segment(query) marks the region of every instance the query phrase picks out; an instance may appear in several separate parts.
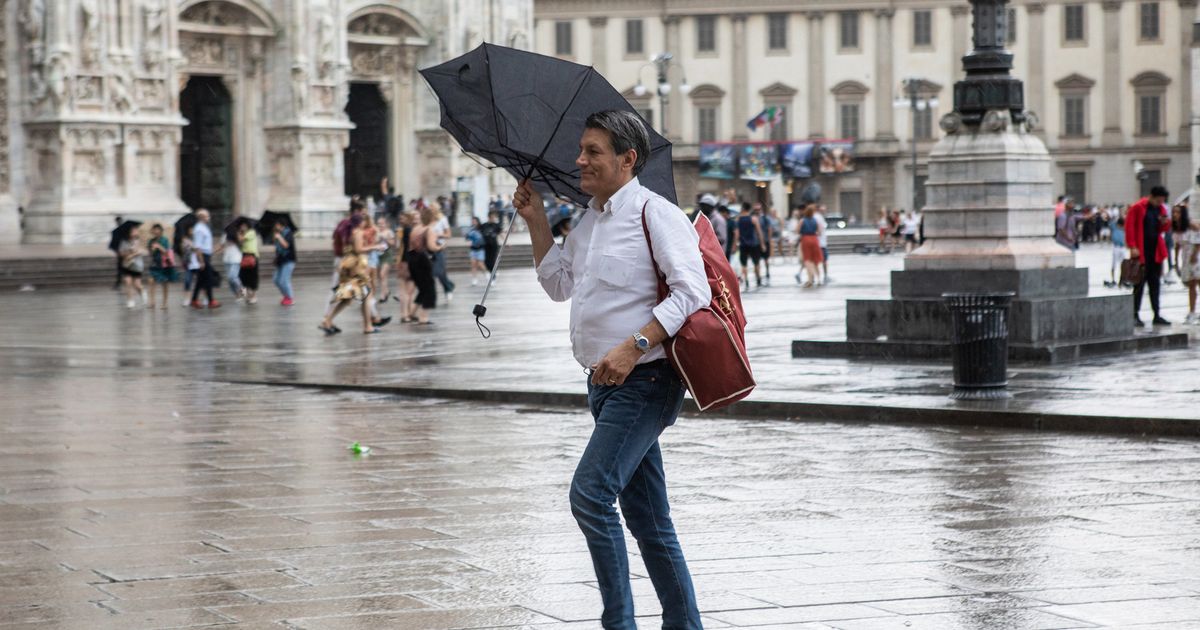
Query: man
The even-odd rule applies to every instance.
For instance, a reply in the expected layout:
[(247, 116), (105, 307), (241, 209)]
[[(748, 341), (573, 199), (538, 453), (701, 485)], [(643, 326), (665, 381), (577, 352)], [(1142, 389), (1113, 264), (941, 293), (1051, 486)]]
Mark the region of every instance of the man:
[(207, 308), (212, 309), (219, 308), (222, 304), (213, 298), (213, 287), (216, 281), (212, 265), (213, 245), (213, 236), (209, 225), (210, 215), (208, 211), (202, 208), (196, 211), (197, 222), (193, 229), (193, 245), (200, 267), (197, 273), (196, 283), (193, 289), (191, 301), (191, 308), (196, 309), (203, 308), (198, 298), (201, 291), (204, 290), (207, 300)]
[(480, 231), (484, 238), (485, 265), (489, 273), (493, 273), (500, 249), (500, 242), (499, 238), (502, 231), (500, 223), (500, 209), (493, 209), (488, 212), (488, 221), (484, 223), (480, 226)]
[(1063, 246), (1073, 250), (1078, 249), (1077, 236), (1077, 225), (1078, 217), (1076, 217), (1074, 199), (1065, 196), (1060, 203), (1062, 207), (1061, 213), (1056, 206), (1055, 233), (1056, 241)]
[[(571, 300), (570, 333), (575, 359), (590, 372), (588, 402), (596, 424), (572, 481), (569, 498), (573, 513), (587, 541), (603, 600), (602, 626), (607, 629), (635, 628), (629, 566), (621, 523), (613, 502), (619, 501), (627, 526), (635, 538), (663, 609), (663, 628), (701, 629), (693, 584), (670, 517), (659, 437), (664, 428), (673, 424), (682, 404), (684, 389), (660, 345), (678, 331), (687, 317), (710, 302), (711, 296), (698, 247), (698, 236), (679, 208), (641, 185), (637, 177), (649, 155), (649, 135), (639, 115), (622, 111), (602, 111), (589, 116), (579, 146), (580, 189), (593, 196), (588, 210), (562, 247), (554, 245), (541, 197), (526, 180), (514, 194), (515, 207), (528, 224), (539, 282), (554, 301)], [(660, 304), (657, 299), (657, 276), (643, 229), (643, 209), (653, 245), (653, 253), (671, 291)]]
[[(452, 302), (455, 285), (448, 277), (444, 248), (432, 253), (432, 263), (435, 278), (439, 281), (443, 288), (447, 302)], [(449, 207), (444, 204), (445, 197), (438, 197), (438, 211), (439, 217), (433, 228), (434, 232), (438, 235), (439, 243), (443, 243), (449, 240), (452, 234), (450, 221), (445, 213), (450, 211)]]
[(724, 251), (728, 252), (728, 247), (727, 220), (724, 212), (717, 205), (717, 198), (709, 192), (700, 197), (699, 208), (711, 222), (713, 230), (718, 240)]
[(742, 272), (742, 280), (747, 290), (750, 289), (748, 270), (748, 264), (752, 261), (755, 274), (757, 287), (763, 287), (763, 281), (761, 271), (761, 265), (762, 255), (765, 249), (763, 228), (757, 217), (751, 213), (752, 205), (748, 202), (742, 202), (741, 211), (736, 220), (733, 240), (738, 250)]
[(1132, 259), (1140, 259), (1145, 268), (1142, 281), (1134, 287), (1134, 321), (1137, 326), (1143, 325), (1140, 315), (1140, 308), (1145, 287), (1149, 287), (1150, 303), (1154, 315), (1152, 326), (1167, 326), (1171, 323), (1160, 316), (1160, 283), (1163, 265), (1169, 255), (1163, 234), (1170, 229), (1169, 213), (1165, 204), (1169, 194), (1164, 186), (1154, 186), (1149, 195), (1130, 206), (1126, 220), (1126, 242)]

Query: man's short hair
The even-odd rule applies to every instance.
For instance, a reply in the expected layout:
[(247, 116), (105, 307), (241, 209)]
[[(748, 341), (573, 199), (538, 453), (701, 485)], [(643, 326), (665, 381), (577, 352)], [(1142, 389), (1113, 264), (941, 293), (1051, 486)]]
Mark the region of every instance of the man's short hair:
[(1152, 197), (1169, 197), (1169, 192), (1164, 186), (1158, 185), (1151, 188), (1150, 195)]
[(636, 153), (636, 158), (632, 174), (637, 175), (642, 171), (648, 159), (650, 151), (650, 141), (649, 134), (644, 123), (639, 115), (625, 110), (606, 110), (591, 114), (585, 121), (585, 128), (602, 130), (608, 133), (613, 150), (619, 156), (633, 149)]

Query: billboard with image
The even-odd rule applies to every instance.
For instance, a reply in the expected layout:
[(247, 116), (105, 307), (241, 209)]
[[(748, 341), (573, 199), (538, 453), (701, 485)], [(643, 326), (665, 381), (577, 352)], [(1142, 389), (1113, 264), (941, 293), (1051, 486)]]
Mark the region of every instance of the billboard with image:
[(721, 179), (734, 179), (737, 174), (737, 161), (736, 146), (727, 144), (702, 144), (700, 148), (699, 161), (699, 176), (704, 178)]
[(780, 144), (780, 155), (782, 174), (785, 178), (800, 179), (811, 178), (813, 173), (813, 159), (816, 146), (812, 141)]
[(742, 179), (757, 181), (769, 181), (779, 176), (779, 151), (776, 144), (745, 144), (740, 147), (739, 162), (739, 172)]
[(854, 141), (827, 141), (819, 144), (818, 155), (819, 173), (824, 174), (836, 174), (853, 172)]

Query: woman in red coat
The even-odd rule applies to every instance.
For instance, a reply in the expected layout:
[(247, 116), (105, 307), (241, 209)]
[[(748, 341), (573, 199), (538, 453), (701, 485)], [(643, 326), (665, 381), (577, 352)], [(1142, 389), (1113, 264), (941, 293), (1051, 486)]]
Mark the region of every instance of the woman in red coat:
[(1165, 326), (1171, 323), (1160, 316), (1159, 303), (1160, 285), (1163, 263), (1168, 258), (1168, 250), (1163, 236), (1171, 227), (1168, 210), (1165, 204), (1169, 194), (1163, 186), (1154, 186), (1148, 197), (1142, 199), (1130, 206), (1126, 220), (1126, 242), (1132, 257), (1140, 260), (1145, 267), (1142, 281), (1135, 286), (1134, 291), (1135, 324), (1139, 326), (1143, 323), (1139, 316), (1144, 287), (1149, 286), (1150, 301), (1154, 316), (1152, 324), (1156, 326)]

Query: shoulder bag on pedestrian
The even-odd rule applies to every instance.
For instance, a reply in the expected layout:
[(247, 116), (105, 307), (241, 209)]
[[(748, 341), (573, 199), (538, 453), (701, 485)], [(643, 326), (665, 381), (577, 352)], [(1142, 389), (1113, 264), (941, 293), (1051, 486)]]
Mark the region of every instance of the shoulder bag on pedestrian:
[[(695, 401), (700, 411), (722, 409), (748, 396), (756, 386), (746, 350), (744, 333), (746, 322), (740, 296), (739, 284), (707, 217), (698, 212), (693, 224), (699, 236), (699, 248), (712, 295), (711, 303), (689, 316), (675, 336), (663, 343), (668, 358)], [(646, 205), (642, 213), (642, 225), (658, 279), (657, 296), (660, 303), (667, 297), (669, 290), (665, 277), (654, 258), (653, 246), (646, 221)]]

